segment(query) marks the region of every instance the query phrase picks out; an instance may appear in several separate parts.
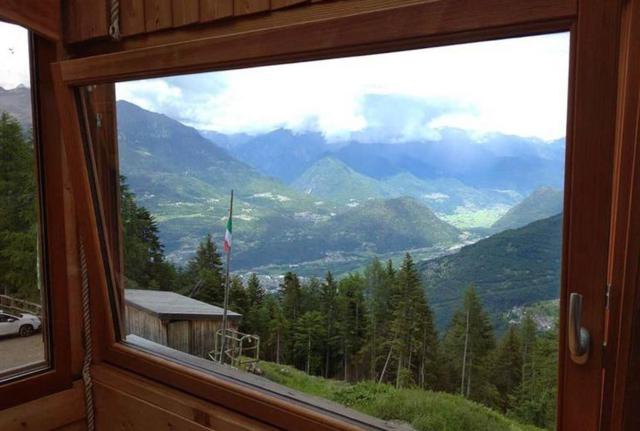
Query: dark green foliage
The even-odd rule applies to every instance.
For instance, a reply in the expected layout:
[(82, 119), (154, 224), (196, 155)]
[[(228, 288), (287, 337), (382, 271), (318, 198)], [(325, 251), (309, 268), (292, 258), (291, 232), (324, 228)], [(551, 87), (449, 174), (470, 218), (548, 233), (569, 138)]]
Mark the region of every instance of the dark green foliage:
[(177, 272), (174, 266), (165, 260), (163, 246), (159, 240), (157, 223), (147, 209), (137, 204), (135, 200), (135, 195), (130, 191), (125, 178), (121, 176), (120, 181), (121, 211), (124, 243), (124, 266), (127, 288), (133, 288), (163, 290), (178, 290)]
[(437, 320), (437, 328), (444, 328), (459, 305), (462, 288), (473, 283), (489, 314), (496, 317), (515, 306), (558, 298), (559, 293), (562, 228), (562, 216), (558, 215), (538, 221), (518, 229), (505, 231), (463, 248), (457, 253), (418, 264)]
[(513, 404), (513, 396), (516, 389), (521, 384), (522, 378), (522, 365), (523, 361), (521, 341), (516, 327), (511, 326), (502, 339), (491, 360), (491, 381), (498, 391), (499, 397), (497, 401), (497, 407), (500, 411), (505, 412), (509, 411)]
[(455, 392), (472, 399), (492, 406), (496, 402), (497, 392), (495, 386), (490, 382), (488, 369), (490, 353), (495, 346), (495, 340), (492, 326), (474, 287), (470, 286), (465, 293), (463, 307), (456, 311), (448, 328), (443, 340), (443, 353), (448, 367), (445, 386), (449, 392)]
[(186, 286), (190, 291), (190, 296), (207, 303), (217, 305), (223, 305), (224, 299), (224, 277), (222, 271), (222, 262), (216, 246), (209, 233), (206, 238), (200, 243), (195, 256), (192, 260), (188, 262), (185, 274)]
[(36, 205), (37, 197), (35, 175), (35, 158), (32, 144), (17, 121), (3, 112), (0, 116), (0, 292), (9, 295), (39, 303), (41, 302), (38, 283)]
[(293, 329), (293, 341), (294, 339), (293, 350), (294, 362), (302, 366), (307, 374), (317, 374), (320, 370), (322, 363), (322, 343), (324, 332), (323, 316), (317, 311), (311, 311), (305, 313), (297, 320)]
[[(550, 429), (554, 429), (556, 420), (557, 377), (558, 336), (557, 326), (552, 330), (533, 338), (526, 356), (524, 356), (524, 364), (521, 385), (516, 389), (510, 415), (522, 421)], [(528, 330), (525, 325), (522, 330)]]

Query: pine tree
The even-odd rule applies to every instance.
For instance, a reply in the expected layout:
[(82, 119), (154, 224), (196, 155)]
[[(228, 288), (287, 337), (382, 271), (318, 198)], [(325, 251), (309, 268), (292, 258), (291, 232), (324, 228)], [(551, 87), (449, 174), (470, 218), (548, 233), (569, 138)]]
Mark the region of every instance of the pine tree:
[(35, 160), (31, 140), (24, 132), (17, 121), (4, 112), (0, 116), (0, 292), (39, 303), (41, 301), (38, 283), (37, 252), (36, 203)]
[(502, 339), (492, 358), (491, 365), (491, 381), (495, 386), (498, 392), (499, 396), (497, 408), (501, 411), (506, 413), (512, 406), (512, 399), (515, 391), (521, 383), (522, 379), (522, 350), (520, 338), (517, 329), (512, 325)]
[(299, 368), (304, 369), (307, 374), (316, 373), (321, 368), (322, 358), (322, 337), (324, 332), (323, 323), (323, 318), (320, 312), (316, 311), (305, 312), (295, 323), (293, 338), (294, 342), (294, 357), (295, 362)]
[(420, 276), (410, 255), (407, 252), (400, 269), (396, 275), (396, 280), (392, 303), (391, 344), (396, 360), (396, 366), (395, 385), (399, 387), (417, 384), (423, 386), (428, 383), (434, 384), (437, 374), (433, 371), (436, 365), (437, 349), (437, 336), (433, 320), (433, 316), (427, 302), (425, 292), (421, 284)]
[(126, 284), (128, 288), (171, 290), (180, 291), (180, 286), (177, 280), (177, 270), (173, 265), (165, 260), (164, 248), (159, 238), (159, 231), (156, 221), (147, 209), (137, 204), (135, 200), (135, 196), (128, 187), (125, 177), (120, 176), (120, 195), (121, 213), (123, 228), (124, 248), (124, 268)]
[(196, 299), (215, 305), (222, 306), (224, 301), (224, 277), (222, 271), (222, 261), (210, 234), (200, 243), (200, 244), (193, 259), (188, 262), (186, 271), (187, 285), (190, 290), (189, 294)]
[(229, 309), (233, 311), (241, 314), (245, 316), (249, 309), (249, 300), (248, 295), (241, 278), (237, 274), (231, 277), (229, 289)]
[(365, 294), (367, 303), (367, 307), (370, 312), (370, 320), (369, 333), (367, 342), (369, 355), (368, 359), (369, 363), (369, 378), (376, 379), (382, 369), (385, 359), (386, 352), (385, 348), (385, 341), (388, 337), (388, 332), (390, 317), (392, 287), (394, 283), (393, 279), (385, 269), (379, 259), (376, 256), (365, 269), (364, 273), (365, 283)]
[(357, 379), (359, 374), (358, 370), (361, 364), (356, 360), (356, 356), (359, 354), (365, 343), (368, 323), (367, 321), (368, 315), (364, 295), (365, 286), (363, 278), (359, 273), (349, 275), (341, 280), (338, 285), (337, 306), (337, 333), (340, 340), (340, 344), (342, 359), (343, 380), (348, 380)]
[(247, 292), (248, 306), (253, 307), (261, 304), (263, 300), (266, 293), (259, 280), (256, 274), (252, 273), (249, 278), (247, 285)]
[(465, 291), (463, 307), (455, 312), (443, 340), (443, 352), (448, 369), (445, 385), (448, 391), (457, 392), (464, 396), (489, 405), (495, 404), (497, 397), (497, 391), (490, 381), (488, 373), (487, 362), (489, 353), (495, 348), (495, 338), (489, 318), (485, 312), (473, 286), (471, 286)]
[(264, 310), (263, 304), (265, 300), (266, 293), (255, 273), (252, 273), (248, 280), (246, 290), (247, 304), (247, 308), (242, 319), (241, 328), (243, 332), (255, 335), (262, 337), (268, 323), (268, 320), (264, 318), (266, 314)]
[(332, 366), (337, 355), (339, 341), (336, 328), (337, 304), (338, 287), (331, 272), (327, 272), (324, 281), (321, 286), (319, 299), (320, 303), (320, 311), (323, 318), (325, 331), (323, 338), (324, 360), (323, 375), (327, 378), (333, 375), (334, 367)]

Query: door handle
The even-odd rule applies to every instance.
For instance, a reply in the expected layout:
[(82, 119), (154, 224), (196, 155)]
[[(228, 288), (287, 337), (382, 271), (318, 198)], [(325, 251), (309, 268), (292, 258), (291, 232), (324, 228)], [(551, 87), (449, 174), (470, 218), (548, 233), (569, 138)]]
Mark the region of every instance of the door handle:
[(588, 330), (581, 326), (581, 320), (583, 296), (577, 293), (571, 293), (569, 302), (568, 335), (568, 345), (572, 361), (577, 364), (585, 364), (589, 358), (590, 344), (590, 334)]

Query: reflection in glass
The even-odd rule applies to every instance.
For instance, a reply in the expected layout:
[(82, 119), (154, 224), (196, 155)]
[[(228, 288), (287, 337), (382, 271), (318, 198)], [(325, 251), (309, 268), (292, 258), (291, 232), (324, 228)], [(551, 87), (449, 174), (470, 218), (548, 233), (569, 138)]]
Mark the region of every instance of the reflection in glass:
[(32, 127), (28, 34), (26, 30), (14, 25), (0, 23), (0, 379), (35, 366), (43, 365), (46, 357), (46, 345), (43, 329), (43, 305), (41, 283), (39, 275), (38, 193), (36, 178), (36, 163)]

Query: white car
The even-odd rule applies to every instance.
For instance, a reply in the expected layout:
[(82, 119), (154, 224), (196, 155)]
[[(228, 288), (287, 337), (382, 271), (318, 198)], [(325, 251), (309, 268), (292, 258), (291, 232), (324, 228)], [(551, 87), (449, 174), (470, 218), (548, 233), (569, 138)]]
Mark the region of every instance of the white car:
[(10, 314), (0, 310), (0, 336), (11, 335), (18, 335), (25, 337), (32, 335), (37, 330), (41, 328), (41, 321), (39, 317), (29, 314)]

